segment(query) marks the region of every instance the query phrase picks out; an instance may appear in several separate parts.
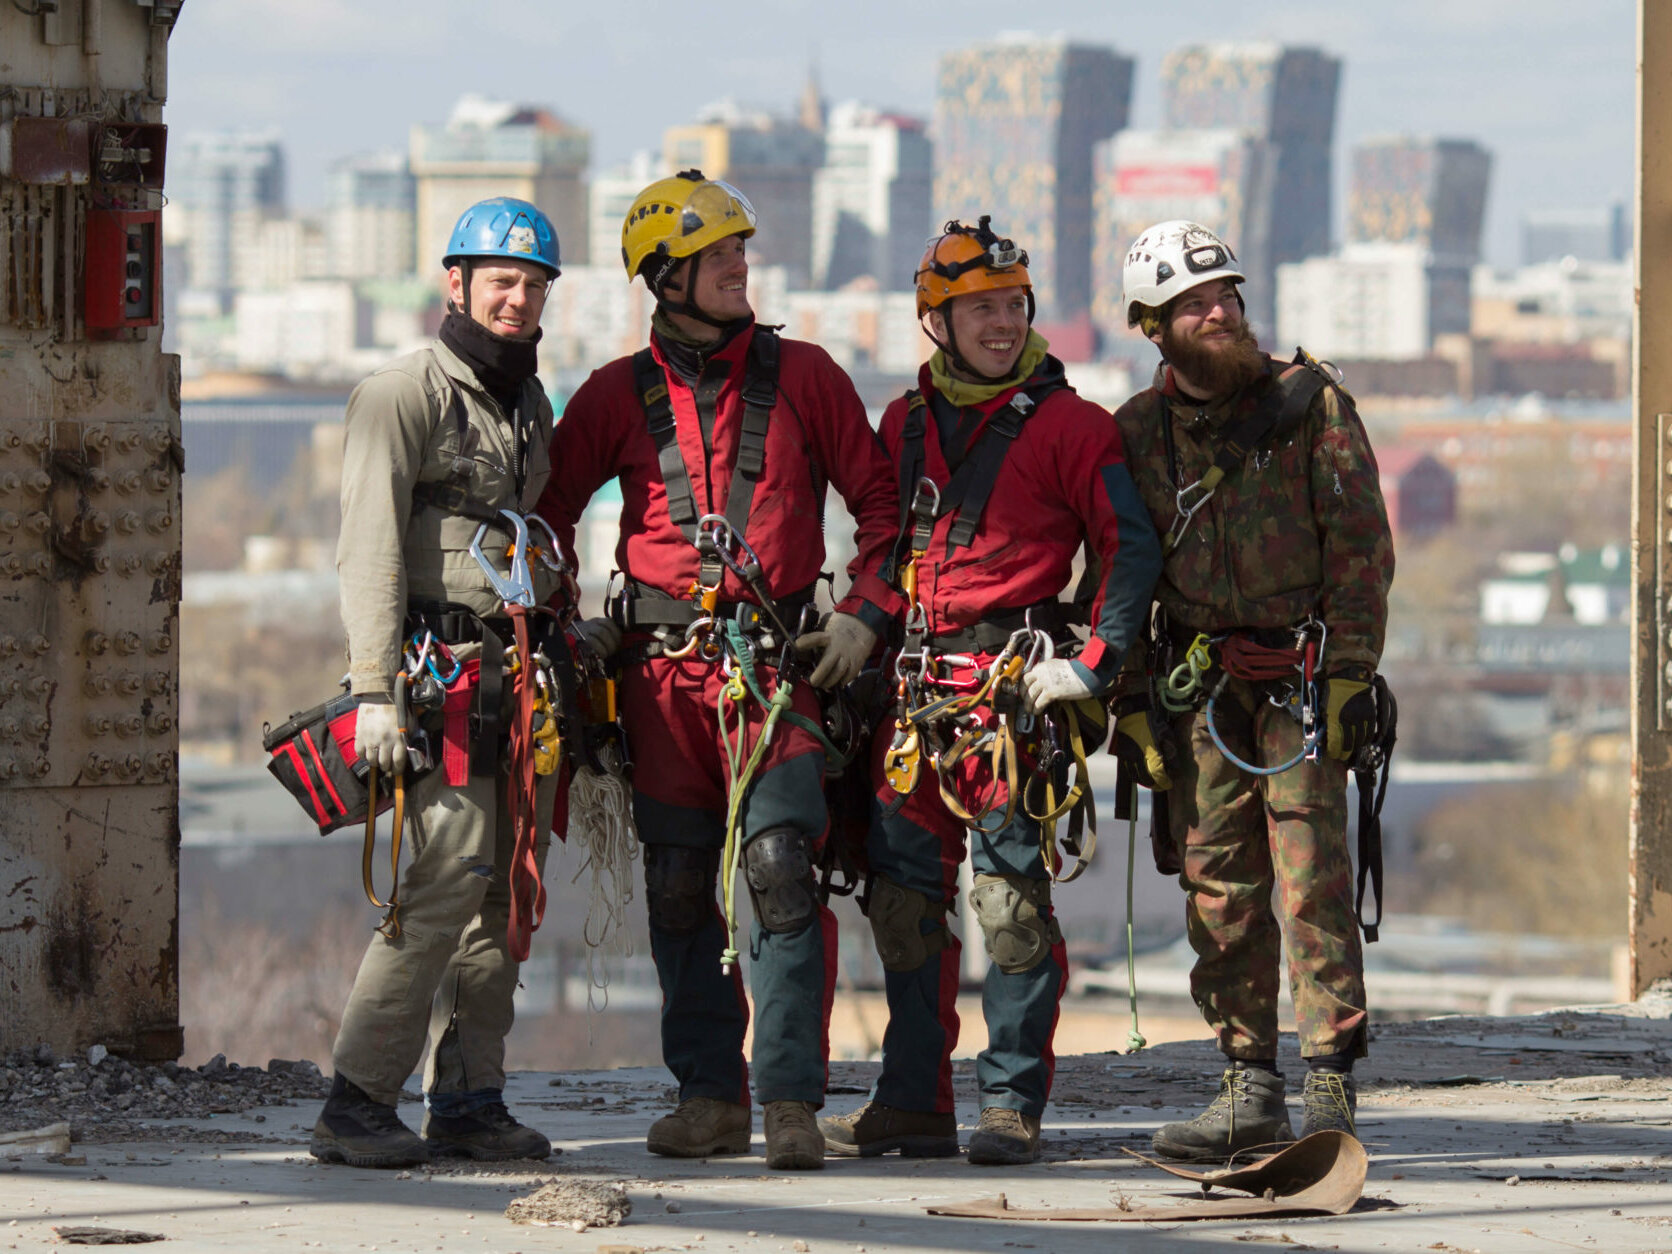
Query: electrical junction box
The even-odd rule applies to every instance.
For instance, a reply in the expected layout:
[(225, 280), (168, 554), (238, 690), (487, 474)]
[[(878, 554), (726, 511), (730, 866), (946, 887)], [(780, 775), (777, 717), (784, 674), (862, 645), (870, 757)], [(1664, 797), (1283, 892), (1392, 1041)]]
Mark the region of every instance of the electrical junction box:
[(160, 244), (160, 210), (89, 210), (86, 216), (85, 294), (84, 323), (91, 330), (108, 330), (157, 325), (160, 320), (161, 253)]

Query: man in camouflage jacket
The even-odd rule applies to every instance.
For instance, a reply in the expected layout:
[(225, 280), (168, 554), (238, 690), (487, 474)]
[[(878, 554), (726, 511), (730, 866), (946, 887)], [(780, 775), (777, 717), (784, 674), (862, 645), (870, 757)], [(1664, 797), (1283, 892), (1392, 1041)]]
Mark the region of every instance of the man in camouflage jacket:
[[(1349, 396), (1306, 364), (1285, 368), (1261, 352), (1244, 318), (1235, 257), (1211, 232), (1193, 223), (1169, 221), (1141, 234), (1126, 258), (1124, 282), (1129, 319), (1162, 349), (1154, 385), (1133, 397), (1115, 413), (1134, 480), (1164, 542), (1165, 565), (1156, 589), (1157, 627), (1148, 657), (1131, 661), (1116, 692), (1117, 751), (1135, 766), (1168, 816), (1156, 850), (1187, 892), (1187, 929), (1195, 954), (1191, 991), (1229, 1061), (1218, 1095), (1203, 1114), (1157, 1131), (1155, 1150), (1178, 1159), (1218, 1159), (1250, 1146), (1293, 1139), (1277, 1064), (1279, 968), (1285, 938), (1301, 1053), (1306, 1062), (1303, 1135), (1327, 1127), (1355, 1133), (1352, 1064), (1364, 1054), (1368, 1016), (1347, 839), (1346, 778), (1350, 760), (1376, 737), (1375, 674), (1383, 644), (1394, 553), (1373, 454)], [(1165, 704), (1150, 700), (1204, 635), (1214, 662), (1194, 690)], [(1309, 756), (1302, 700), (1278, 704), (1305, 685), (1301, 662), (1313, 649), (1316, 741)]]

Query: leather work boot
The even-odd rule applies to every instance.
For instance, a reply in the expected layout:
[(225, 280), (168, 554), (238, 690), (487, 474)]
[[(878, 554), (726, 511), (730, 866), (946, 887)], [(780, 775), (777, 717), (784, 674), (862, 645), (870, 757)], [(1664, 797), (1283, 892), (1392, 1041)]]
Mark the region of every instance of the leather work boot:
[(765, 1103), (766, 1165), (773, 1170), (801, 1170), (822, 1169), (827, 1144), (815, 1117), (815, 1107), (809, 1102), (782, 1100)]
[(982, 1109), (977, 1130), (971, 1136), (968, 1148), (969, 1163), (977, 1165), (1021, 1165), (1037, 1161), (1041, 1157), (1040, 1137), (1041, 1119), (1009, 1108), (989, 1107)]
[(689, 1158), (748, 1153), (751, 1139), (751, 1114), (749, 1106), (708, 1097), (693, 1097), (680, 1102), (675, 1111), (655, 1121), (649, 1130), (646, 1145), (649, 1152), (665, 1156)]
[(1308, 1071), (1303, 1086), (1303, 1118), (1302, 1137), (1324, 1130), (1338, 1130), (1356, 1138), (1356, 1085), (1352, 1075), (1331, 1071)]
[(459, 1116), (439, 1116), (427, 1111), (422, 1126), (422, 1134), (434, 1157), (466, 1157), (481, 1161), (499, 1161), (517, 1159), (544, 1159), (553, 1152), (549, 1140), (536, 1130), (517, 1121), (501, 1101)]
[(1222, 1074), (1219, 1092), (1204, 1112), (1190, 1120), (1165, 1125), (1153, 1135), (1153, 1151), (1164, 1157), (1187, 1161), (1221, 1161), (1249, 1148), (1286, 1144), (1294, 1140), (1284, 1099), (1284, 1082), (1281, 1074), (1233, 1062)]
[(958, 1155), (958, 1141), (955, 1114), (905, 1111), (870, 1100), (865, 1105), (848, 1114), (819, 1120), (819, 1127), (825, 1138), (827, 1153), (837, 1156), (871, 1157), (897, 1150), (904, 1157), (941, 1157)]
[(395, 1168), (419, 1165), (429, 1160), (427, 1144), (400, 1121), (394, 1106), (374, 1101), (360, 1088), (340, 1074), (334, 1077), (332, 1090), (313, 1129), (309, 1150), (313, 1157), (325, 1162), (335, 1162), (357, 1167)]

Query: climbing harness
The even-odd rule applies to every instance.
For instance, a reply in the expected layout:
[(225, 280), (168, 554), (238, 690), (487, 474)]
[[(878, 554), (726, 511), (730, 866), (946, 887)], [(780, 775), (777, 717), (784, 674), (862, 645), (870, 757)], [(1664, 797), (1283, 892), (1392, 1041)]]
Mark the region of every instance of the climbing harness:
[[(781, 597), (773, 597), (761, 560), (745, 537), (754, 495), (765, 468), (766, 439), (776, 399), (781, 346), (775, 328), (757, 324), (751, 339), (741, 385), (743, 408), (736, 455), (723, 512), (700, 512), (679, 438), (667, 373), (649, 347), (633, 356), (634, 379), (666, 492), (669, 518), (698, 552), (698, 570), (683, 600), (631, 579), (606, 597), (611, 617), (627, 632), (644, 632), (653, 638), (628, 645), (627, 656), (701, 662), (718, 666), (724, 678), (716, 708), (727, 764), (728, 788), (722, 863), (722, 893), (728, 934), (721, 969), (729, 972), (738, 962), (735, 880), (742, 850), (741, 820), (744, 803), (781, 722), (811, 734), (825, 750), (827, 769), (838, 769), (848, 761), (819, 723), (791, 709), (799, 672), (794, 641), (813, 628), (817, 616), (812, 587)], [(705, 368), (692, 388), (699, 426), (706, 427), (716, 413), (723, 381)], [(754, 600), (723, 602), (721, 594), (729, 573)], [(749, 739), (751, 701), (765, 712), (752, 744)]]
[[(999, 611), (971, 629), (931, 637), (927, 612), (919, 597), (919, 568), (944, 520), (946, 554), (972, 543), (1004, 462), (1029, 416), (1063, 382), (1055, 378), (1016, 389), (1007, 402), (975, 422), (944, 488), (925, 472), (929, 402), (919, 390), (909, 391), (899, 453), (899, 483), (912, 487), (901, 495), (898, 539), (891, 563), (894, 582), (907, 601), (903, 643), (894, 661), (895, 711), (893, 731), (883, 764), (885, 778), (896, 793), (896, 808), (918, 787), (925, 763), (934, 771), (943, 804), (970, 830), (995, 832), (1011, 824), (1019, 810), (1039, 824), (1044, 867), (1055, 881), (1068, 882), (1083, 873), (1095, 846), (1095, 812), (1086, 762), (1084, 724), (1107, 727), (1100, 702), (1081, 702), (1068, 709), (1032, 714), (1022, 709), (1020, 681), (1028, 669), (1055, 656), (1056, 636), (1067, 636), (1066, 608), (1053, 601), (1021, 610), (1021, 624), (998, 625), (1017, 611)], [(966, 759), (984, 754), (992, 780), (986, 795), (967, 808), (957, 790), (957, 772)], [(1059, 851), (1055, 829), (1065, 815), (1069, 823)], [(1059, 782), (1072, 764), (1073, 783)], [(1074, 861), (1064, 873), (1064, 852)]]

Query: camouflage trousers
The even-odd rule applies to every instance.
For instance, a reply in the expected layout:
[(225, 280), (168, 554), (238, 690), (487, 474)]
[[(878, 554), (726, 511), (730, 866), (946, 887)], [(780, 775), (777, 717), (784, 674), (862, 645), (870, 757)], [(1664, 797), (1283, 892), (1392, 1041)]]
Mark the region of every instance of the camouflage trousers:
[[(1233, 764), (1211, 740), (1204, 709), (1173, 719), (1170, 730), (1181, 752), (1169, 798), (1171, 836), (1181, 853), (1180, 885), (1187, 891), (1187, 934), (1197, 958), (1191, 974), (1192, 995), (1228, 1058), (1275, 1058), (1278, 1042), (1279, 962), (1286, 953), (1302, 1057), (1341, 1052), (1363, 1057), (1367, 1022), (1362, 949), (1354, 910), (1352, 865), (1347, 843), (1346, 764), (1326, 757), (1271, 776), (1253, 776)], [(1232, 754), (1253, 766), (1270, 767), (1293, 759), (1303, 743), (1300, 722), (1265, 699), (1269, 688), (1231, 679), (1214, 704), (1214, 727)]]

